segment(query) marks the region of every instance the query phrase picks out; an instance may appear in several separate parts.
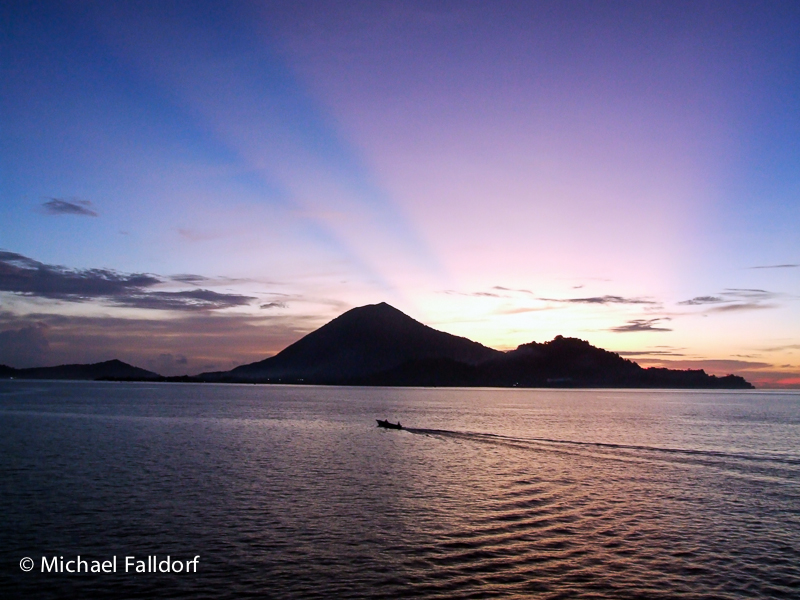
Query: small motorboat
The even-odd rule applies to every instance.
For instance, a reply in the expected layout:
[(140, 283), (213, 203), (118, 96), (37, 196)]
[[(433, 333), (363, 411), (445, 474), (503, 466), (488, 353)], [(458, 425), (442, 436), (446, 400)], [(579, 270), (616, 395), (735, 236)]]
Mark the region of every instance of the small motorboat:
[(395, 424), (388, 421), (389, 420), (384, 420), (376, 419), (379, 428), (380, 427), (390, 429), (395, 429), (399, 430), (404, 429), (399, 421)]

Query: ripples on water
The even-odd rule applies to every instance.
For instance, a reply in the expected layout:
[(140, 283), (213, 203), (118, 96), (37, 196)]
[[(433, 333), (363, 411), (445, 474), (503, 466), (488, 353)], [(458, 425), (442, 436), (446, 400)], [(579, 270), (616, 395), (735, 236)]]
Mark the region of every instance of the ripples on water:
[[(11, 597), (272, 598), (800, 598), (800, 395), (791, 393), (713, 392), (367, 389), (298, 387), (0, 382), (1, 589)], [(115, 555), (202, 557), (198, 575), (78, 575), (37, 573), (41, 555), (94, 559)], [(400, 419), (410, 429), (393, 432), (376, 428), (374, 418)], [(22, 573), (17, 565), (24, 555), (38, 560), (34, 573)]]

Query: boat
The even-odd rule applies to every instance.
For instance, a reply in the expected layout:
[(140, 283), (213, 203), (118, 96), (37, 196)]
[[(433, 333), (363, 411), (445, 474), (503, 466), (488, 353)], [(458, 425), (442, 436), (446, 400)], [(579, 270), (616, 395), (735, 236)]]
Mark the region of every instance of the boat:
[(388, 421), (389, 420), (384, 420), (376, 419), (379, 428), (380, 427), (390, 429), (395, 429), (399, 430), (404, 429), (399, 421), (395, 424)]

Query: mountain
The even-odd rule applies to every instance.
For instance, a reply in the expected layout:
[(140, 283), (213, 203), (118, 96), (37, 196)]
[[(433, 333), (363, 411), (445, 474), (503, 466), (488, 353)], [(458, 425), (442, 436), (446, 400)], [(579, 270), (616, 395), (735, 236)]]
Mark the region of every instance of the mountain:
[(254, 381), (322, 383), (355, 383), (368, 376), (395, 368), (410, 361), (426, 359), (448, 359), (467, 365), (476, 365), (503, 353), (464, 338), (438, 331), (415, 320), (386, 303), (353, 308), (291, 345), (275, 356), (222, 373), (205, 373), (198, 377), (204, 380), (231, 381)]
[(270, 358), (225, 372), (205, 373), (194, 379), (202, 381), (293, 383), (404, 386), (551, 387), (700, 388), (708, 389), (725, 388), (747, 389), (754, 387), (738, 376), (715, 377), (701, 370), (685, 371), (652, 368), (646, 369), (614, 353), (595, 347), (583, 340), (558, 336), (550, 342), (524, 344), (510, 352), (500, 352), (464, 338), (441, 332), (426, 326), (385, 303), (352, 309)]
[(154, 380), (161, 378), (158, 374), (128, 364), (116, 359), (92, 364), (75, 364), (45, 367), (17, 369), (0, 364), (0, 378), (39, 379), (101, 380), (106, 379)]

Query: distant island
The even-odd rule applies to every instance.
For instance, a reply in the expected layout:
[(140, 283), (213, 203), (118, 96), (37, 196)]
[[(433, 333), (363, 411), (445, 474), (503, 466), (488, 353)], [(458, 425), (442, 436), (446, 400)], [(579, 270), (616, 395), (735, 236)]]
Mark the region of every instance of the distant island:
[(662, 368), (643, 368), (634, 362), (578, 339), (559, 336), (546, 343), (531, 342), (507, 352), (495, 350), (468, 339), (436, 330), (417, 321), (384, 302), (351, 309), (320, 328), (308, 334), (273, 357), (225, 371), (204, 373), (194, 376), (167, 377), (114, 360), (95, 364), (19, 369), (0, 365), (0, 378), (249, 383), (378, 386), (568, 388), (673, 388), (696, 389), (753, 389), (753, 385), (735, 374), (722, 377), (707, 374), (702, 370), (674, 370)]

